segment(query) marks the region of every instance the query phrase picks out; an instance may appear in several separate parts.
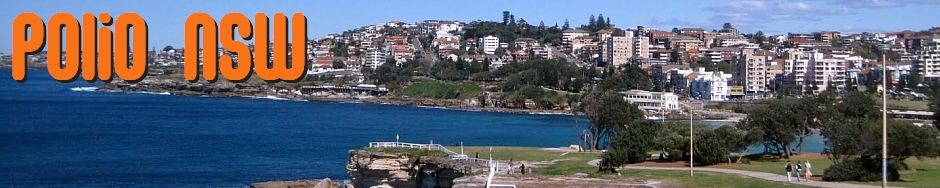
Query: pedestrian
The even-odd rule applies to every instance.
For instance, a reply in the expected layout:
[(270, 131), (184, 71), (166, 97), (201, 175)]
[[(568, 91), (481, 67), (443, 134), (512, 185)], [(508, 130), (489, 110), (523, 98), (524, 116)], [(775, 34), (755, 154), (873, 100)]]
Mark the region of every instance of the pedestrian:
[(475, 158), (479, 158), (479, 152), (477, 152), (476, 151), (474, 159)]
[(523, 175), (526, 174), (526, 169), (524, 163), (522, 165), (521, 163), (520, 170)]
[(802, 178), (801, 173), (802, 175), (802, 169), (803, 171), (801, 163), (798, 161), (796, 165), (796, 178), (798, 182), (800, 182)]
[(812, 168), (811, 164), (809, 160), (806, 160), (804, 167), (805, 169), (805, 178), (807, 181), (811, 179), (812, 175), (811, 168)]
[(513, 165), (512, 158), (509, 163), (509, 167), (507, 173), (508, 174), (512, 174), (513, 172)]
[(792, 170), (792, 165), (790, 161), (788, 160), (785, 166), (785, 171), (786, 171), (788, 183), (789, 182), (791, 181), (791, 173), (793, 169)]

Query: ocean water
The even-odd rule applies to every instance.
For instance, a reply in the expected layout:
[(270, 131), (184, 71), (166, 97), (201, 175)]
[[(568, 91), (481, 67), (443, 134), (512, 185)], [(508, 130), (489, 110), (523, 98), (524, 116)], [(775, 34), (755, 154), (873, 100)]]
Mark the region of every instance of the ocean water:
[[(365, 147), (371, 141), (393, 141), (398, 133), (402, 142), (456, 145), (462, 141), (466, 145), (549, 147), (560, 147), (577, 143), (578, 134), (588, 125), (584, 119), (566, 115), (526, 115), (375, 104), (307, 102), (248, 98), (223, 98), (136, 93), (86, 91), (88, 87), (101, 85), (80, 80), (66, 84), (55, 81), (43, 70), (29, 70), (26, 84), (12, 81), (10, 69), (0, 69), (0, 187), (245, 187), (252, 182), (322, 178), (348, 179), (345, 168), (349, 150)], [(822, 151), (822, 139), (814, 136), (807, 145), (807, 151)], [(722, 123), (708, 122), (714, 126)]]
[(0, 187), (244, 187), (253, 182), (315, 178), (348, 179), (345, 169), (349, 150), (365, 147), (371, 141), (394, 141), (396, 134), (400, 134), (402, 142), (423, 143), (433, 142), (445, 145), (455, 145), (462, 141), (466, 145), (558, 147), (577, 143), (578, 133), (587, 123), (572, 116), (554, 115), (524, 115), (373, 104), (304, 102), (296, 101), (242, 98), (220, 98), (134, 93), (83, 91), (79, 88), (100, 85), (79, 80), (68, 84), (56, 82), (44, 71), (30, 70), (26, 84), (12, 81), (10, 69), (2, 69), (0, 76)]

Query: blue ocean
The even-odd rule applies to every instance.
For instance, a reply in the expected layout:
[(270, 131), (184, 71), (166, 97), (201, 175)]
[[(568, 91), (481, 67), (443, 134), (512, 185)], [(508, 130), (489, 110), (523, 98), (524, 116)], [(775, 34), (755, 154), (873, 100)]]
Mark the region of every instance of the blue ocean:
[[(53, 80), (44, 70), (29, 70), (27, 83), (17, 83), (8, 76), (0, 76), (0, 161), (0, 185), (12, 187), (245, 187), (253, 182), (277, 180), (313, 179), (317, 178), (348, 179), (345, 168), (349, 150), (365, 147), (371, 141), (393, 141), (398, 133), (402, 142), (423, 143), (433, 142), (445, 145), (456, 145), (462, 141), (465, 145), (559, 147), (577, 143), (578, 133), (588, 125), (584, 119), (566, 115), (525, 115), (374, 104), (310, 102), (244, 98), (223, 98), (135, 93), (84, 91), (80, 88), (101, 85), (80, 80), (66, 84)], [(10, 69), (0, 69), (0, 75), (11, 75)]]

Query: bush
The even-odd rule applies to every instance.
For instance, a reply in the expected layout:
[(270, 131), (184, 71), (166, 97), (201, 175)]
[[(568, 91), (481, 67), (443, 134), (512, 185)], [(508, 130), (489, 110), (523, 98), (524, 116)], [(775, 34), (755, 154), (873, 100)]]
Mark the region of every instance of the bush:
[[(858, 181), (862, 182), (873, 181), (881, 181), (882, 177), (881, 164), (880, 160), (867, 159), (853, 159), (840, 162), (832, 165), (824, 170), (823, 179), (825, 181)], [(889, 173), (888, 180), (891, 181), (895, 181), (899, 180), (899, 175), (898, 171), (894, 166), (889, 164), (888, 173)]]
[(713, 131), (706, 129), (706, 131), (696, 131), (695, 148), (694, 156), (695, 161), (704, 166), (716, 164), (727, 161), (730, 150), (722, 143), (722, 139)]

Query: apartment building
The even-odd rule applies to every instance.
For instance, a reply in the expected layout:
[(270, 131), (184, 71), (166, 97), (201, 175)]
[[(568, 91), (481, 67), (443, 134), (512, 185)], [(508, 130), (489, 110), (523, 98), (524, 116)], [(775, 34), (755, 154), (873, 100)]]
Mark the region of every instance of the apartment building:
[(680, 35), (687, 36), (695, 38), (699, 40), (704, 40), (704, 37), (706, 32), (704, 29), (700, 28), (683, 28), (678, 30)]
[(813, 35), (816, 41), (825, 42), (829, 43), (829, 42), (842, 40), (841, 39), (841, 33), (837, 31), (823, 31), (819, 32), (814, 32)]
[(487, 54), (495, 54), (496, 50), (499, 46), (499, 42), (500, 42), (498, 37), (492, 36), (490, 36), (492, 35), (481, 38), (480, 40), (481, 41), (477, 43), (480, 45), (479, 48), (483, 49), (484, 53)]
[[(823, 53), (815, 52), (791, 52), (790, 57), (797, 57), (786, 60), (783, 67), (786, 78), (785, 84), (801, 91), (812, 91), (815, 93), (821, 92), (826, 90), (826, 86), (831, 83), (837, 87), (843, 87), (845, 82), (846, 72), (846, 61), (843, 59), (838, 59), (830, 57), (826, 57)], [(812, 90), (814, 85), (817, 90)]]
[(732, 72), (733, 77), (731, 85), (734, 86), (743, 86), (745, 94), (748, 98), (760, 97), (766, 92), (768, 92), (769, 79), (773, 77), (768, 73), (768, 69), (772, 63), (774, 53), (752, 48), (747, 48), (742, 50), (741, 55), (736, 57), (734, 61)]
[[(605, 48), (608, 62), (612, 65), (617, 66), (627, 63), (632, 56), (633, 52), (633, 36), (621, 36), (619, 37), (612, 37), (608, 38), (607, 43)], [(633, 35), (628, 33), (627, 35)]]
[(703, 41), (693, 37), (685, 36), (677, 36), (673, 37), (669, 37), (669, 48), (672, 49), (678, 49), (681, 51), (687, 51), (690, 49), (696, 49), (703, 46)]
[(568, 30), (563, 31), (562, 36), (562, 45), (570, 49), (571, 41), (578, 37), (588, 36), (591, 34), (587, 31), (576, 29), (570, 29)]
[(387, 54), (383, 50), (375, 49), (370, 49), (365, 51), (364, 56), (363, 67), (367, 67), (370, 68), (375, 69), (385, 63), (386, 61)]
[(912, 64), (914, 66), (913, 68), (923, 76), (925, 80), (933, 81), (940, 80), (940, 39), (936, 39), (932, 41), (927, 43), (927, 45), (924, 45), (922, 49), (915, 52), (915, 58)]

